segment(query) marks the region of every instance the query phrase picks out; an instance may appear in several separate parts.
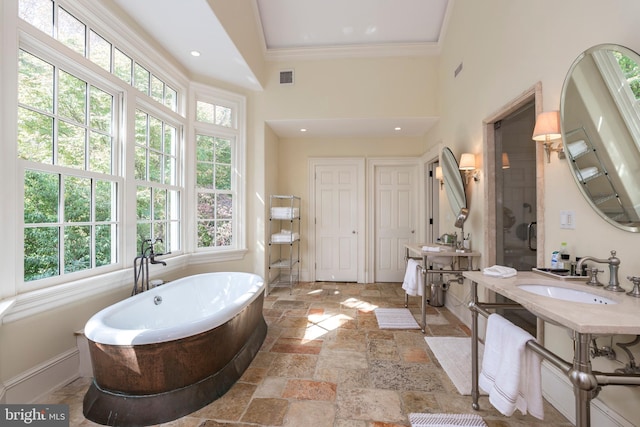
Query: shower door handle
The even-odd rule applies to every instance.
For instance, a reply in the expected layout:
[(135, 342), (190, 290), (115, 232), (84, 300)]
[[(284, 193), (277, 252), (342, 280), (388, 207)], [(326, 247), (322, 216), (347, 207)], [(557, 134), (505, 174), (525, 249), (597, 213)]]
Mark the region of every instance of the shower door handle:
[(537, 222), (533, 221), (535, 222), (530, 222), (527, 227), (528, 245), (528, 249), (532, 251), (536, 251), (538, 247), (533, 247), (532, 242), (533, 238), (536, 238), (536, 242), (537, 240)]

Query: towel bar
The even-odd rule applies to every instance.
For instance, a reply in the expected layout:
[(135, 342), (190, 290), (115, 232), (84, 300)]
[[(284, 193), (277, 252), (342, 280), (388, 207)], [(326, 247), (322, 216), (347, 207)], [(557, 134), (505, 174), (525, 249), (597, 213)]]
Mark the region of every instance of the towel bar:
[[(538, 343), (534, 339), (527, 342), (527, 347), (534, 351), (548, 361), (561, 370), (563, 373), (568, 374), (572, 367), (572, 364), (571, 364)], [(486, 308), (500, 308), (519, 309), (523, 309), (525, 308), (516, 303), (511, 304), (491, 303), (472, 303), (469, 304), (469, 309), (475, 311), (486, 318), (491, 314)]]
[[(574, 388), (575, 396), (576, 427), (590, 427), (590, 400), (596, 397), (602, 386), (607, 385), (640, 385), (640, 375), (594, 372), (591, 368), (589, 345), (591, 334), (574, 332), (575, 350), (573, 363), (569, 363), (534, 340), (528, 341), (526, 345), (568, 376)], [(472, 335), (471, 343), (472, 357), (472, 406), (474, 410), (479, 410), (479, 393), (478, 378), (479, 374), (478, 359), (478, 314), (487, 317), (492, 313), (486, 309), (507, 308), (525, 308), (518, 304), (482, 303), (478, 302), (477, 283), (472, 280), (471, 291), (471, 300), (468, 307), (472, 313), (471, 325)]]

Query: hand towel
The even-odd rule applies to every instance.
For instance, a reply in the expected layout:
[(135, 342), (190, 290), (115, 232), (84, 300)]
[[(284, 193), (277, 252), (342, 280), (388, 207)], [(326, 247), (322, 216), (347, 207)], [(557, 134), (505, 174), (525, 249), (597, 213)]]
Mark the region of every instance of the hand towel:
[(583, 181), (599, 173), (599, 171), (597, 167), (585, 167), (587, 168), (580, 169), (579, 172), (580, 175)]
[(573, 158), (587, 151), (588, 147), (585, 141), (583, 140), (578, 140), (567, 145), (567, 148)]
[(484, 268), (482, 273), (489, 276), (503, 278), (507, 278), (512, 277), (517, 275), (517, 270), (513, 268), (504, 266), (494, 265), (495, 266)]
[(413, 296), (422, 296), (424, 292), (423, 280), (421, 272), (418, 268), (419, 264), (417, 260), (413, 259), (408, 259), (407, 265), (404, 279), (402, 287), (408, 295)]
[(439, 252), (443, 249), (441, 247), (437, 246), (430, 246), (426, 245), (421, 248), (423, 252)]
[(497, 314), (491, 314), (488, 318), (482, 366), (482, 370), (479, 376), (479, 386), (489, 394), (490, 403), (504, 415), (511, 416), (517, 408), (524, 416), (528, 412), (539, 420), (544, 418), (541, 379), (541, 357), (532, 350), (526, 347), (526, 343), (534, 338), (528, 333)]

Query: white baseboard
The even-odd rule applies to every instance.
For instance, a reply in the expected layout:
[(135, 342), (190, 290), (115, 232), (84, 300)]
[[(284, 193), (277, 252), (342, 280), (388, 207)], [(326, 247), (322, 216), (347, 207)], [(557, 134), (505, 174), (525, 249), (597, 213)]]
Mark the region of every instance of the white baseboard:
[(468, 307), (468, 302), (460, 300), (457, 295), (452, 292), (445, 292), (445, 307), (463, 322), (465, 325), (470, 326), (471, 322), (471, 312)]
[[(567, 376), (558, 369), (546, 362), (542, 363), (542, 373), (543, 395), (546, 400), (575, 425), (576, 420), (575, 411), (575, 399), (573, 390), (573, 386)], [(634, 427), (634, 425), (612, 410), (598, 398), (591, 400), (591, 425), (601, 427)]]
[(0, 397), (0, 402), (10, 404), (24, 404), (35, 403), (53, 391), (65, 385), (79, 377), (79, 352), (77, 348), (73, 348), (5, 382), (3, 386), (4, 390), (0, 387), (1, 396)]

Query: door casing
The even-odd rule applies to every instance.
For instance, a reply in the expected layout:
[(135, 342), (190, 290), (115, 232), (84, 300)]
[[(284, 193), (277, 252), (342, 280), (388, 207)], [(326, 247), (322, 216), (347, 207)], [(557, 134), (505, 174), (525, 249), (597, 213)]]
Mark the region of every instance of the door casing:
[[(539, 82), (527, 90), (483, 121), (484, 134), (483, 143), (483, 174), (486, 178), (484, 188), (484, 205), (485, 209), (484, 222), (484, 233), (483, 266), (490, 266), (496, 264), (497, 256), (496, 231), (496, 200), (497, 196), (495, 186), (487, 183), (493, 183), (496, 178), (496, 168), (495, 137), (494, 124), (518, 110), (525, 105), (533, 100), (535, 104), (535, 111), (536, 117), (542, 110), (542, 83)], [(544, 232), (545, 228), (544, 219), (544, 153), (542, 144), (536, 144), (536, 199), (537, 209), (536, 216), (538, 233), (537, 242), (537, 265), (541, 267), (544, 263)]]

